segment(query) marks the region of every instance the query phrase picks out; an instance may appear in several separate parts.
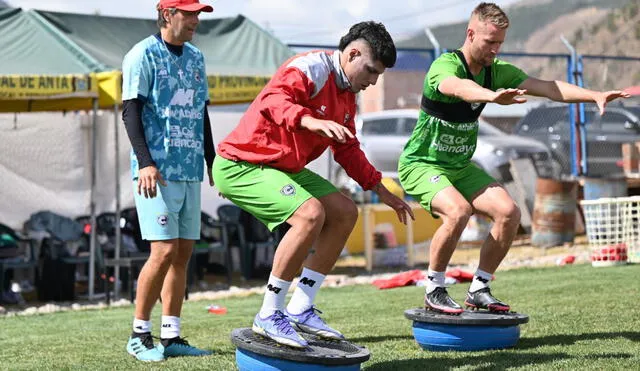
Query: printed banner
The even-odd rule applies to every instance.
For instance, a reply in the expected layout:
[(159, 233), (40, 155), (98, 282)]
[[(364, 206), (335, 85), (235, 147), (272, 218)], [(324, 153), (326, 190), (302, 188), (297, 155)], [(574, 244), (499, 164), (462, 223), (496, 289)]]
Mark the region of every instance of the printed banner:
[(271, 77), (241, 76), (214, 76), (208, 76), (209, 93), (211, 104), (219, 105), (220, 104), (225, 104), (245, 102), (251, 102), (259, 93), (268, 82)]
[(58, 75), (54, 76), (38, 75), (0, 75), (0, 99), (17, 99), (68, 94), (83, 92), (98, 91), (90, 75)]

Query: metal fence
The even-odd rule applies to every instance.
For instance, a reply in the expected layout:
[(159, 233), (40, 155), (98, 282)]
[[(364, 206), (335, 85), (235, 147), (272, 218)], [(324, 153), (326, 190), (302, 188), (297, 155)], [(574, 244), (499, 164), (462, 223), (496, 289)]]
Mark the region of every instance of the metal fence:
[[(584, 136), (581, 140), (584, 161), (582, 170), (583, 174), (591, 176), (620, 176), (624, 174), (621, 165), (623, 143), (640, 141), (640, 102), (631, 100), (626, 102), (619, 101), (609, 104), (604, 115), (599, 116), (593, 104), (580, 104), (580, 124), (584, 125)], [(578, 55), (574, 74), (577, 78), (580, 85), (593, 90), (602, 91), (620, 89), (640, 83), (640, 58), (632, 57), (593, 55)]]
[(610, 90), (627, 87), (618, 85), (640, 84), (640, 57), (609, 56), (599, 55), (580, 55), (578, 58), (578, 72), (582, 74), (584, 86), (590, 89), (599, 90)]

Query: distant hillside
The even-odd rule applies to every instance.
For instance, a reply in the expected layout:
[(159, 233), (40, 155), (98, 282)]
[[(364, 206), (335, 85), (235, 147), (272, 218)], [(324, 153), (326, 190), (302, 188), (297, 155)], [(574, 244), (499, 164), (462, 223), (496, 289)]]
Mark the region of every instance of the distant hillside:
[(5, 2), (1, 0), (0, 1), (0, 8), (6, 7), (10, 7), (10, 5)]
[[(571, 14), (564, 15), (534, 32), (525, 44), (524, 50), (531, 52), (546, 53), (567, 53), (567, 49), (557, 35), (564, 35), (581, 55), (600, 55), (640, 57), (640, 0), (627, 0), (626, 4), (616, 9), (583, 8)], [(598, 90), (618, 88), (640, 84), (640, 61), (607, 60), (588, 58), (583, 61), (583, 75), (585, 86)], [(566, 79), (566, 64), (556, 63), (551, 63), (547, 60), (534, 60), (528, 59), (525, 64), (526, 71), (532, 75), (548, 78), (561, 78)]]
[[(640, 0), (568, 0), (556, 1), (524, 0), (505, 9), (510, 19), (510, 25), (502, 52), (554, 53), (568, 54), (568, 50), (561, 40), (561, 34), (583, 55), (604, 55), (640, 57)], [(640, 64), (637, 60), (631, 61), (603, 61), (599, 59), (584, 59), (584, 86), (595, 89), (621, 88), (632, 85), (640, 85)], [(567, 79), (567, 65), (565, 60), (560, 58), (504, 58), (516, 64), (532, 76), (548, 79)], [(467, 22), (431, 28), (443, 48), (452, 49), (461, 46), (464, 41)], [(423, 31), (408, 39), (397, 42), (400, 47), (432, 48)]]
[[(503, 47), (503, 51), (517, 52), (524, 51), (524, 47), (531, 34), (563, 15), (570, 15), (581, 9), (592, 7), (600, 9), (607, 9), (620, 8), (628, 0), (573, 0), (551, 1), (540, 1), (524, 0), (505, 9), (510, 19), (510, 26), (507, 39)], [(443, 48), (458, 48), (464, 41), (467, 21), (458, 23), (432, 27), (432, 31)], [(433, 48), (423, 31), (413, 36), (397, 43), (399, 47), (426, 48)]]
[[(631, 0), (623, 7), (609, 12), (596, 23), (591, 26), (585, 25), (579, 25), (572, 35), (571, 39), (579, 53), (589, 55), (607, 55), (640, 57), (640, 0)], [(640, 61), (604, 61), (593, 59), (586, 59), (584, 63), (584, 75), (585, 83), (590, 87), (600, 89), (621, 88), (632, 85), (640, 85)]]

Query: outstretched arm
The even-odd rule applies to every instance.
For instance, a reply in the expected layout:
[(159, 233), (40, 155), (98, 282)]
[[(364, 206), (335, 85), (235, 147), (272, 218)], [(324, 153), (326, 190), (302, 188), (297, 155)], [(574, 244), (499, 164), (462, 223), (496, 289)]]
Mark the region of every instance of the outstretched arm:
[(614, 91), (600, 92), (587, 89), (562, 81), (555, 80), (555, 81), (542, 80), (530, 77), (520, 84), (519, 88), (524, 89), (531, 95), (545, 97), (555, 101), (569, 103), (588, 102), (592, 102), (597, 104), (601, 114), (603, 114), (607, 103), (619, 98), (628, 98), (630, 95), (626, 92), (615, 90)]
[(438, 89), (442, 94), (460, 99), (470, 103), (496, 103), (504, 105), (525, 103), (527, 99), (521, 96), (528, 92), (523, 89), (503, 89), (496, 92), (485, 88), (481, 86), (474, 81), (469, 79), (463, 79), (453, 76), (445, 78), (439, 85)]

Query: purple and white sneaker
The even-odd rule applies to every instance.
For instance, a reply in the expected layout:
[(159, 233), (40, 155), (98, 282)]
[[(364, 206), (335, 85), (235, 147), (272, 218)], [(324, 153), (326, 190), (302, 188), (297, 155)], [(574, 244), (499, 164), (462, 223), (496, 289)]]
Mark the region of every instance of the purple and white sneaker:
[(290, 322), (298, 329), (304, 332), (316, 335), (324, 338), (336, 340), (342, 340), (346, 338), (338, 331), (328, 326), (324, 320), (316, 313), (323, 313), (313, 306), (299, 314), (292, 314), (285, 310), (286, 314)]
[(307, 341), (298, 334), (293, 328), (289, 322), (288, 318), (284, 315), (282, 311), (277, 310), (275, 313), (265, 318), (261, 318), (259, 313), (255, 316), (252, 328), (254, 332), (269, 338), (281, 344), (297, 348), (304, 348), (308, 346)]

